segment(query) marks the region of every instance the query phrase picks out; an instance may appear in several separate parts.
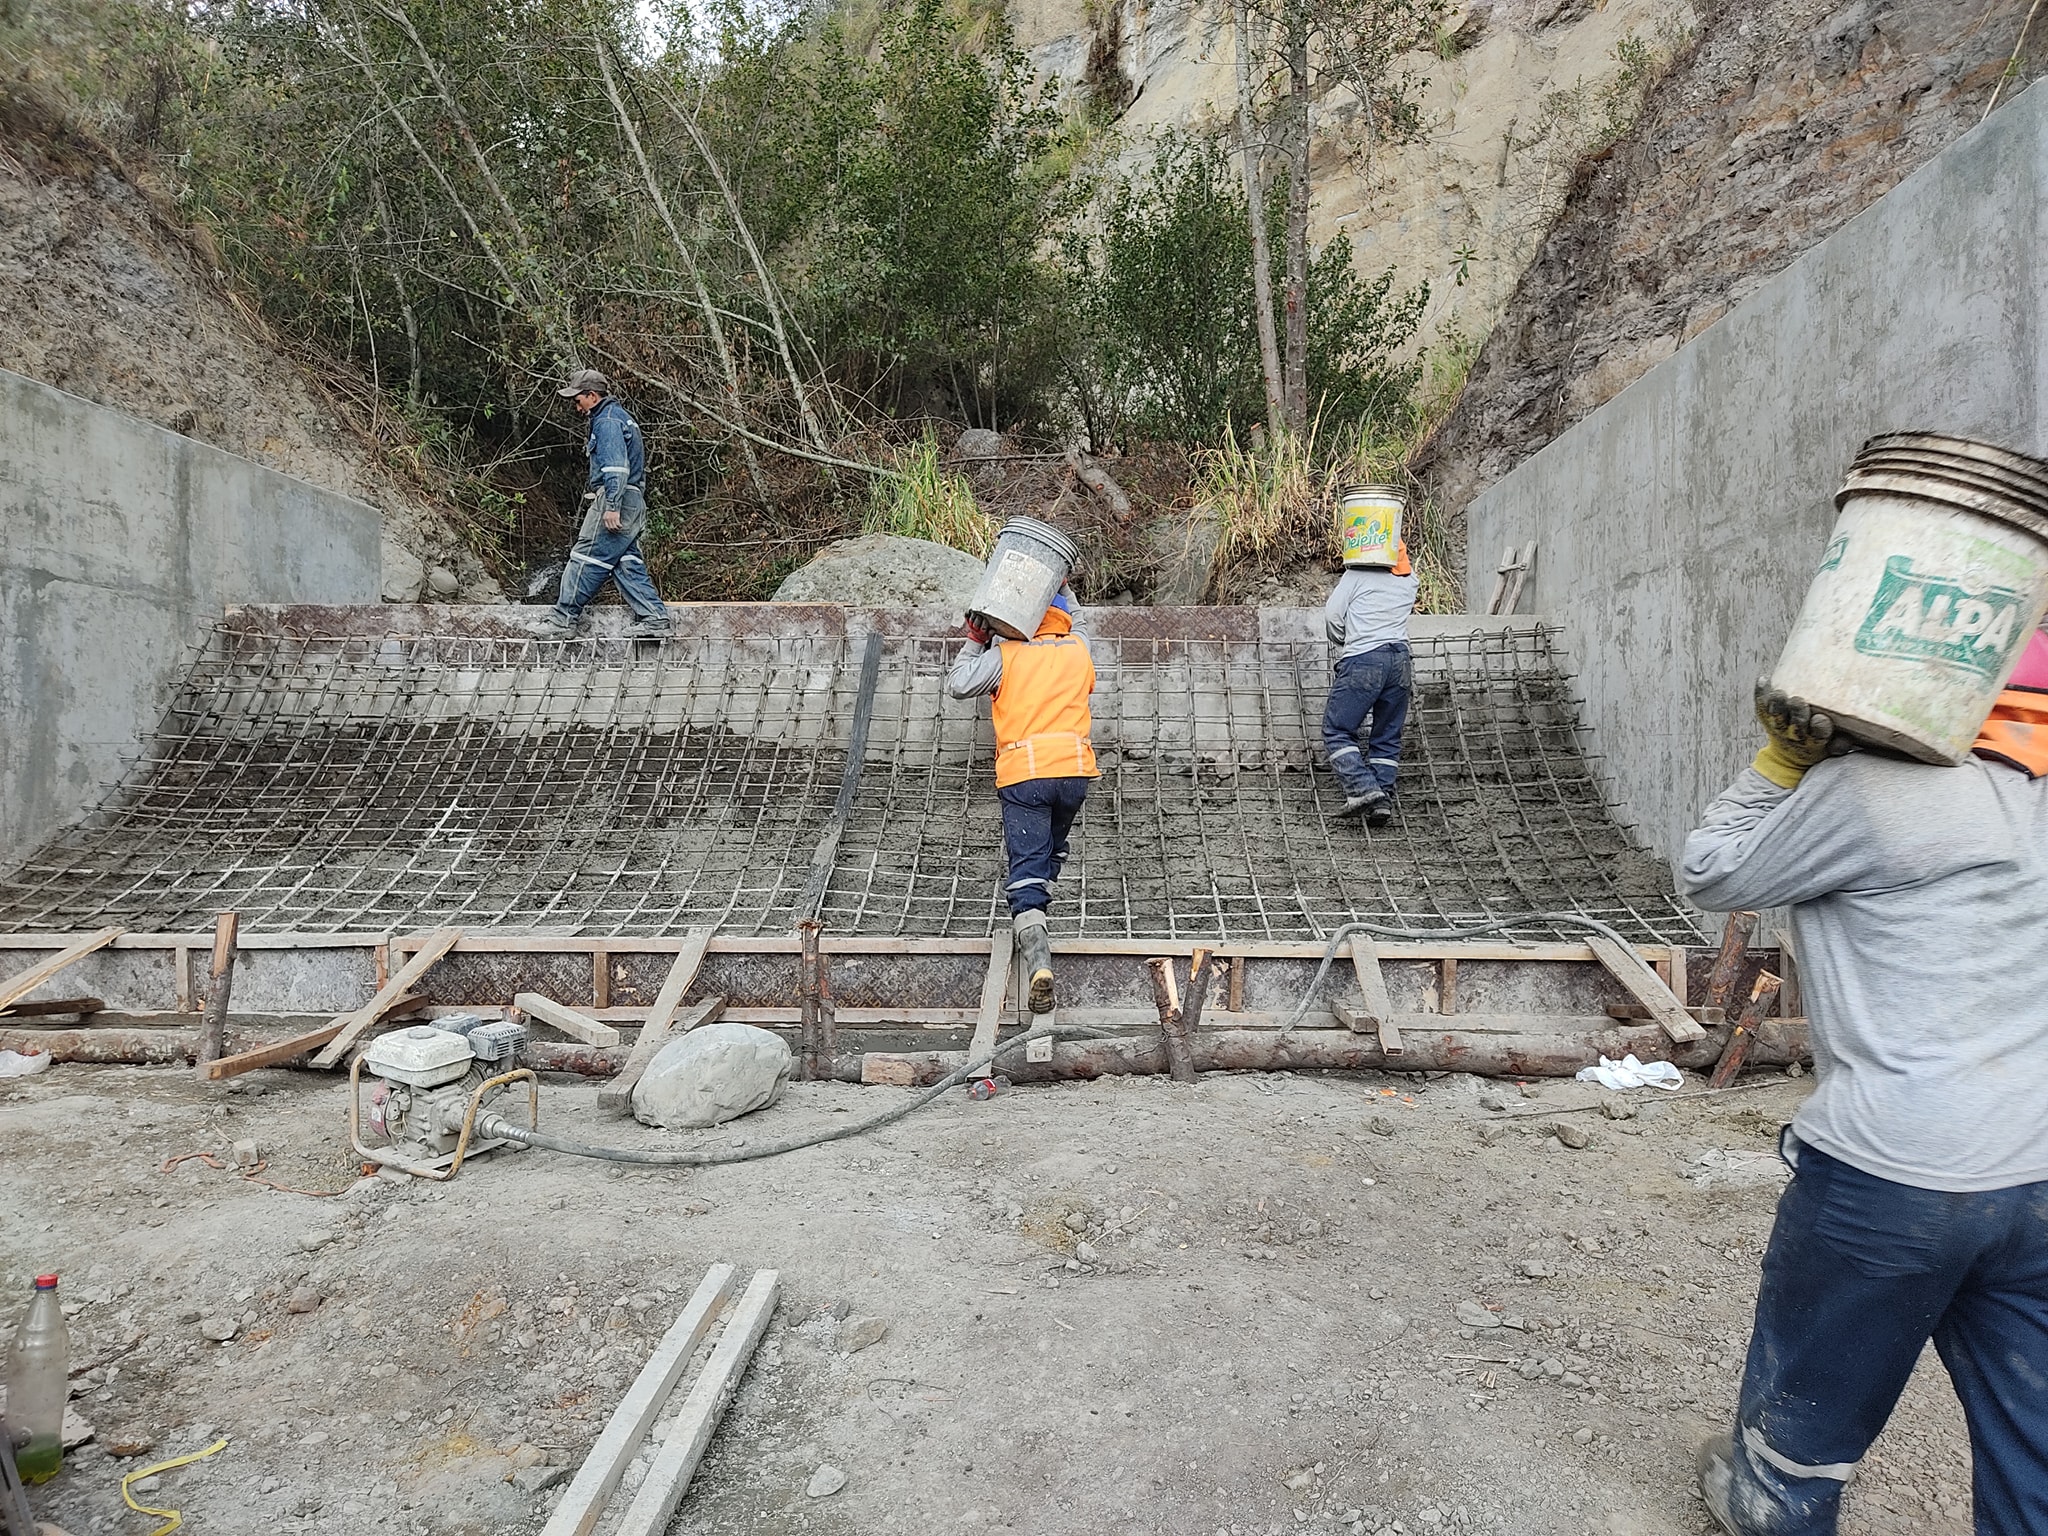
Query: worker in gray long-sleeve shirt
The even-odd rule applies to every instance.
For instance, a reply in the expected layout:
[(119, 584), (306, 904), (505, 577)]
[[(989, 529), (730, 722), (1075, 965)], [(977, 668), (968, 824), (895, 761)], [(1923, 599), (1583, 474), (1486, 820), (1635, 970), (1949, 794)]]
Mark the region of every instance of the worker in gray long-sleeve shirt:
[(2008, 689), (1964, 766), (1940, 767), (1864, 751), (1834, 757), (1828, 717), (1758, 687), (1770, 746), (1710, 807), (1683, 851), (1681, 887), (1708, 910), (1790, 907), (1819, 1083), (1781, 1138), (1793, 1171), (1768, 1248), (1734, 1432), (1702, 1450), (1701, 1488), (1718, 1522), (1737, 1536), (1835, 1532), (1840, 1493), (1887, 1418), (1931, 1336), (1965, 1409), (1973, 1446), (1976, 1531), (2004, 1536), (2048, 1532), (2048, 984), (2048, 637), (2034, 639), (2037, 686)]
[(1392, 569), (1369, 567), (1346, 569), (1326, 603), (1324, 616), (1327, 638), (1339, 655), (1321, 724), (1326, 756), (1347, 797), (1335, 815), (1341, 818), (1363, 815), (1368, 827), (1381, 828), (1392, 819), (1400, 753), (1412, 687), (1412, 662), (1407, 629), (1419, 589), (1403, 544)]

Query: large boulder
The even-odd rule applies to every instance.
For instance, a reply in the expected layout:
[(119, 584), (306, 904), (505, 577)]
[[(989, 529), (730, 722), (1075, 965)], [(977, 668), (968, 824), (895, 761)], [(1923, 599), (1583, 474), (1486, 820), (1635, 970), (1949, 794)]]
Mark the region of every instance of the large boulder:
[(869, 606), (937, 606), (964, 609), (980, 581), (984, 563), (970, 554), (933, 542), (883, 534), (869, 534), (831, 544), (787, 577), (774, 593), (774, 602), (822, 602)]
[(709, 1127), (744, 1115), (776, 1102), (786, 1087), (793, 1064), (792, 1052), (782, 1039), (770, 1031), (741, 1023), (719, 1023), (690, 1032), (664, 1046), (648, 1065), (633, 1092), (633, 1115), (644, 1123), (672, 1129)]

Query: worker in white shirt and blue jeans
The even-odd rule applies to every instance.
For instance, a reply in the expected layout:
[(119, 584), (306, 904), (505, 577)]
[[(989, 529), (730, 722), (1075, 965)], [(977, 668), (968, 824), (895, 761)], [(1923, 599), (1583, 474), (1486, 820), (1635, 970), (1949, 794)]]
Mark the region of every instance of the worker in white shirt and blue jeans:
[(1326, 634), (1338, 657), (1321, 727), (1328, 761), (1346, 796), (1337, 818), (1363, 817), (1368, 828), (1382, 828), (1392, 820), (1401, 747), (1414, 679), (1407, 627), (1417, 599), (1418, 583), (1403, 544), (1394, 568), (1347, 568), (1324, 608)]

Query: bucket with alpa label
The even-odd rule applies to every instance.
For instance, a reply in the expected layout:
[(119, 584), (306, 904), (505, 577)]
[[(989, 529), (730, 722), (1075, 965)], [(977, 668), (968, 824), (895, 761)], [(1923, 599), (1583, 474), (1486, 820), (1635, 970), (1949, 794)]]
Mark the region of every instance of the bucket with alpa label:
[(1771, 679), (1773, 686), (1828, 712), (1852, 738), (1932, 763), (1961, 764), (2048, 605), (2048, 462), (1970, 440), (1927, 433), (1874, 436), (1863, 446), (1837, 497), (1838, 521)]
[(1078, 559), (1078, 546), (1050, 523), (1026, 516), (1015, 516), (1004, 524), (967, 611), (969, 618), (1010, 639), (1030, 639)]
[(1395, 486), (1369, 484), (1345, 486), (1341, 491), (1338, 515), (1338, 533), (1344, 567), (1392, 568), (1398, 563), (1407, 494)]

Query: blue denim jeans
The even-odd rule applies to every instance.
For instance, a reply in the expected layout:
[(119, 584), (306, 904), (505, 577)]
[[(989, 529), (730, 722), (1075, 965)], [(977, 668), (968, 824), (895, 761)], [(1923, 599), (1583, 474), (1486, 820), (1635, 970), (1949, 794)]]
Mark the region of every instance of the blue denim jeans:
[(1781, 1198), (1763, 1274), (1736, 1422), (1731, 1512), (1749, 1536), (1832, 1536), (1845, 1481), (1881, 1430), (1931, 1336), (1963, 1408), (1972, 1444), (1975, 1520), (1978, 1536), (2029, 1536), (2048, 1531), (2048, 1182), (1975, 1193), (1934, 1192), (1881, 1179), (1797, 1142), (1788, 1129), (1783, 1144), (1796, 1176)]
[(1084, 803), (1091, 779), (1077, 776), (1025, 780), (999, 789), (1009, 873), (1004, 891), (1013, 915), (1050, 906), (1050, 884), (1057, 880), (1069, 851), (1069, 832)]
[(619, 530), (609, 530), (603, 527), (602, 504), (594, 500), (587, 510), (561, 579), (556, 612), (573, 622), (609, 579), (613, 580), (637, 619), (669, 623), (669, 614), (656, 589), (638, 547), (647, 522), (647, 505), (643, 491), (629, 486), (621, 499)]
[(1406, 642), (1392, 642), (1361, 654), (1342, 658), (1337, 664), (1321, 727), (1328, 761), (1348, 797), (1357, 797), (1378, 789), (1391, 794), (1396, 784), (1402, 738), (1412, 690), (1412, 656)]

